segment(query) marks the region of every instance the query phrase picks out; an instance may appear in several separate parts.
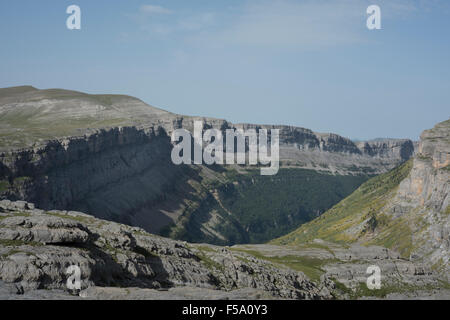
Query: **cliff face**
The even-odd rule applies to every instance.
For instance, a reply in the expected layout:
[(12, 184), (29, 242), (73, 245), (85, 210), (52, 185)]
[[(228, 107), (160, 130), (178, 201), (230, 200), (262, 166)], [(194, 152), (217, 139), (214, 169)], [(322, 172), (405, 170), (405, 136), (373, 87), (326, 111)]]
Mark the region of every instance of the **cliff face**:
[(432, 129), (424, 131), (421, 136), (418, 149), (418, 153), (424, 157), (432, 158), (432, 165), (435, 169), (439, 169), (447, 167), (450, 163), (450, 135), (449, 131), (450, 125), (450, 120), (448, 120), (438, 124)]
[(234, 124), (221, 119), (177, 115), (148, 105), (135, 98), (121, 95), (90, 95), (79, 92), (55, 89), (39, 90), (31, 87), (0, 88), (0, 151), (8, 154), (13, 158), (23, 150), (29, 150), (37, 147), (42, 148), (51, 143), (65, 144), (67, 140), (75, 137), (94, 140), (100, 130), (127, 127), (133, 127), (146, 133), (150, 131), (157, 132), (163, 127), (169, 137), (175, 129), (184, 128), (192, 132), (194, 121), (202, 121), (205, 128), (216, 128), (222, 130), (229, 128), (254, 129), (280, 129), (280, 159), (284, 164), (317, 169), (317, 164), (322, 164), (322, 170), (344, 173), (363, 173), (368, 170), (372, 173), (381, 173), (408, 159), (412, 154), (414, 149), (411, 140), (395, 139), (378, 142), (369, 141), (357, 144), (348, 139), (332, 133), (316, 133), (308, 129), (290, 126), (272, 125)]
[(418, 151), (410, 175), (400, 184), (398, 192), (391, 205), (390, 212), (394, 217), (405, 218), (411, 221), (418, 220), (420, 224), (411, 223), (412, 239), (414, 246), (413, 255), (417, 257), (426, 257), (433, 265), (446, 271), (448, 276), (450, 272), (450, 186), (450, 120), (438, 124), (432, 129), (423, 132), (420, 139)]
[[(244, 124), (233, 124), (221, 119), (181, 116), (148, 105), (133, 97), (118, 95), (90, 95), (79, 92), (55, 89), (41, 90), (30, 87), (0, 88), (0, 197), (15, 200), (28, 200), (45, 209), (70, 209), (88, 212), (98, 217), (140, 226), (149, 231), (156, 232), (171, 224), (179, 224), (179, 219), (192, 213), (206, 201), (216, 201), (215, 207), (222, 205), (215, 199), (215, 190), (210, 188), (209, 181), (228, 182), (222, 168), (211, 168), (203, 166), (174, 166), (170, 158), (171, 145), (169, 137), (175, 129), (184, 128), (193, 132), (193, 121), (202, 121), (205, 128), (241, 128), (245, 130), (251, 128), (280, 129), (280, 153), (281, 167), (299, 168), (340, 175), (373, 174), (384, 172), (406, 160), (414, 151), (410, 140), (394, 140), (382, 143), (368, 142), (361, 146), (335, 134), (320, 134), (307, 129), (288, 126), (275, 126)], [(201, 232), (220, 239), (224, 232), (218, 230), (223, 221), (208, 212), (208, 217), (201, 217)], [(239, 183), (239, 175), (247, 172), (238, 167), (227, 167), (225, 171), (233, 171), (233, 182)], [(236, 220), (230, 220), (228, 225), (236, 225)], [(288, 222), (294, 225), (301, 220)]]
[[(341, 174), (378, 174), (386, 171), (409, 159), (414, 154), (414, 146), (412, 141), (407, 139), (386, 139), (382, 141), (372, 141), (356, 143), (344, 137), (331, 133), (317, 133), (308, 129), (290, 126), (275, 125), (233, 124), (227, 122), (211, 123), (207, 119), (197, 118), (203, 121), (209, 126), (220, 129), (227, 128), (237, 128), (245, 130), (252, 129), (280, 129), (280, 160), (281, 166), (292, 166)], [(189, 123), (193, 119), (188, 119), (183, 123)]]
[(52, 142), (43, 147), (11, 154), (3, 154), (0, 158), (4, 165), (3, 174), (9, 180), (10, 188), (3, 194), (10, 199), (27, 199), (34, 202), (43, 208), (78, 209), (93, 213), (100, 217), (132, 224), (139, 224), (139, 211), (145, 211), (153, 218), (145, 224), (149, 229), (158, 228), (167, 223), (165, 215), (160, 217), (154, 211), (152, 215), (148, 212), (157, 202), (163, 200), (165, 194), (177, 183), (183, 184), (183, 167), (174, 166), (170, 160), (171, 140), (163, 133), (147, 132), (131, 127), (123, 127), (99, 132), (83, 138), (71, 138)]
[(400, 251), (407, 258), (424, 261), (443, 274), (448, 282), (450, 253), (450, 172), (449, 168), (450, 158), (450, 119), (422, 133), (415, 157), (403, 165), (387, 173), (369, 180), (348, 197), (318, 218), (302, 226), (294, 232), (274, 242), (279, 243), (296, 243), (310, 240), (315, 238), (352, 243), (377, 244)]
[[(383, 269), (383, 296), (393, 294), (398, 298), (411, 291), (420, 296), (422, 288), (441, 289), (449, 274), (449, 120), (423, 133), (415, 158), (405, 162), (415, 151), (410, 140), (380, 140), (357, 143), (335, 134), (316, 133), (308, 129), (294, 127), (230, 123), (224, 120), (176, 115), (147, 105), (139, 100), (128, 96), (90, 95), (66, 90), (40, 90), (30, 87), (0, 89), (0, 198), (33, 201), (36, 205), (22, 201), (0, 200), (0, 297), (6, 289), (14, 293), (37, 289), (65, 289), (65, 267), (71, 264), (80, 265), (83, 277), (83, 295), (87, 297), (153, 297), (162, 295), (157, 289), (168, 289), (167, 297), (198, 298), (205, 292), (219, 298), (262, 297), (309, 299), (349, 298), (373, 294), (364, 291), (367, 266), (376, 264)], [(266, 179), (255, 175), (248, 166), (174, 166), (170, 158), (171, 144), (169, 136), (178, 127), (192, 131), (195, 120), (201, 120), (206, 128), (280, 128), (280, 174)], [(275, 242), (297, 246), (259, 245), (243, 245), (227, 248), (181, 242), (148, 234), (163, 229), (176, 238), (227, 244), (249, 242), (251, 232), (262, 243), (268, 237), (260, 229), (289, 231), (305, 222), (299, 230)], [(361, 185), (359, 189), (324, 214), (321, 213), (347, 195), (368, 177), (353, 175), (383, 173)], [(320, 239), (347, 242), (348, 246), (337, 245)], [(138, 287), (147, 289), (113, 289), (108, 286)], [(317, 210), (306, 210), (312, 203)], [(313, 195), (305, 191), (318, 190)]]
[(414, 144), (411, 140), (403, 139), (385, 139), (381, 140), (377, 140), (365, 142), (361, 142), (356, 145), (363, 153), (373, 157), (384, 158), (399, 158), (405, 161), (411, 157), (414, 152)]

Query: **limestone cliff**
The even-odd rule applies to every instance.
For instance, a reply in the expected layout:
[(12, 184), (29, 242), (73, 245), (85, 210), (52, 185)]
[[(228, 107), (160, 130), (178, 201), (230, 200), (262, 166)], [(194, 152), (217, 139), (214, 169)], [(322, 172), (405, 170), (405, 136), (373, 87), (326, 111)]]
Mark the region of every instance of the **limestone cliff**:
[[(450, 153), (450, 120), (438, 124), (432, 129), (424, 131), (420, 138), (419, 146), (410, 175), (400, 184), (398, 192), (389, 207), (389, 213), (394, 217), (409, 219), (412, 231), (412, 241), (413, 247), (412, 254), (414, 258), (425, 258), (433, 264), (436, 268), (444, 270), (448, 276), (450, 272)], [(421, 223), (413, 223), (417, 220)]]
[(449, 206), (450, 198), (450, 119), (438, 124), (433, 128), (422, 133), (416, 155), (405, 164), (387, 173), (371, 179), (365, 183), (352, 194), (317, 219), (306, 224), (290, 234), (275, 241), (275, 243), (298, 243), (316, 238), (349, 243), (377, 244), (400, 251), (402, 255), (414, 261), (423, 261), (441, 272), (446, 282), (450, 273), (450, 210)]
[[(157, 232), (170, 225), (181, 227), (194, 208), (203, 207), (205, 202), (216, 201), (215, 207), (222, 205), (215, 199), (216, 188), (211, 188), (210, 180), (222, 183), (239, 182), (239, 174), (245, 175), (246, 171), (238, 167), (225, 167), (226, 171), (232, 171), (233, 181), (224, 176), (223, 168), (213, 168), (202, 166), (174, 166), (170, 159), (171, 144), (169, 137), (175, 128), (183, 128), (192, 131), (194, 121), (201, 120), (205, 127), (212, 127), (224, 130), (228, 128), (280, 128), (280, 158), (282, 167), (307, 169), (344, 176), (378, 174), (390, 169), (409, 158), (413, 152), (412, 142), (408, 140), (393, 140), (381, 143), (367, 142), (360, 145), (338, 135), (316, 133), (308, 129), (289, 126), (276, 126), (229, 123), (225, 120), (177, 115), (146, 104), (138, 99), (122, 95), (92, 95), (79, 92), (57, 89), (41, 90), (31, 87), (0, 88), (0, 198), (32, 201), (41, 208), (81, 210), (102, 218), (143, 227), (148, 231)], [(235, 225), (241, 222), (228, 218), (222, 219), (216, 214), (207, 212), (207, 216), (195, 214), (201, 225), (197, 231), (218, 241), (224, 237), (223, 232), (219, 231), (219, 225)], [(305, 217), (300, 217), (294, 221), (288, 222), (294, 228)], [(234, 229), (240, 232), (248, 226), (241, 225)]]

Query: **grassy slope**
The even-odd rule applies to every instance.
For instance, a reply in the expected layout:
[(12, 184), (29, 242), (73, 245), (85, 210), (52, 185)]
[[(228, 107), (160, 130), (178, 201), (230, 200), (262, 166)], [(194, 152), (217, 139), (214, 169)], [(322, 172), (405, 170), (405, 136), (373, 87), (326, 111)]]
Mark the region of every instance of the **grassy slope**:
[(324, 214), (312, 221), (303, 225), (296, 230), (272, 242), (276, 244), (298, 244), (307, 242), (317, 238), (340, 243), (350, 243), (355, 241), (364, 236), (363, 232), (354, 234), (346, 231), (358, 225), (363, 221), (369, 219), (369, 225), (376, 227), (382, 230), (377, 238), (372, 239), (371, 243), (383, 245), (387, 247), (395, 247), (401, 251), (407, 250), (410, 246), (410, 232), (409, 227), (400, 220), (391, 221), (389, 217), (378, 213), (394, 195), (400, 182), (408, 175), (412, 167), (412, 160), (411, 160), (394, 169), (386, 173), (373, 178), (364, 183), (354, 192), (349, 196), (334, 206)]
[(92, 129), (108, 128), (120, 126), (128, 126), (137, 124), (141, 122), (143, 113), (148, 110), (149, 118), (154, 113), (164, 112), (157, 108), (145, 105), (141, 100), (125, 95), (101, 94), (92, 94), (60, 89), (52, 89), (40, 90), (27, 86), (0, 89), (0, 147), (5, 149), (29, 147), (40, 140), (50, 140), (67, 136), (79, 136)]
[(290, 255), (280, 256), (267, 256), (256, 250), (247, 249), (243, 248), (232, 247), (230, 250), (237, 252), (242, 252), (253, 256), (259, 259), (268, 261), (277, 265), (285, 266), (290, 269), (303, 272), (310, 279), (315, 282), (319, 282), (322, 274), (324, 274), (324, 270), (320, 269), (325, 265), (331, 263), (338, 262), (338, 259), (321, 259), (312, 257), (304, 256), (294, 256)]

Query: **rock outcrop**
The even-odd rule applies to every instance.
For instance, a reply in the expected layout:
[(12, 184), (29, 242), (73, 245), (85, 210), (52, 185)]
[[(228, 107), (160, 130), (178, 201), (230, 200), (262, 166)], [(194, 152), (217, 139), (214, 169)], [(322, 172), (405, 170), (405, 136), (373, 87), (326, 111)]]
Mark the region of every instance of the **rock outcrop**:
[(20, 290), (45, 289), (66, 289), (66, 269), (71, 265), (77, 265), (81, 270), (82, 289), (94, 286), (108, 286), (137, 287), (158, 289), (176, 287), (194, 287), (229, 291), (235, 289), (247, 288), (265, 292), (275, 297), (295, 299), (309, 299), (330, 298), (329, 291), (323, 291), (319, 284), (312, 283), (303, 273), (281, 268), (253, 257), (244, 258), (227, 248), (199, 246), (154, 236), (146, 233), (142, 229), (96, 219), (83, 213), (62, 211), (45, 211), (38, 209), (25, 209), (22, 202), (0, 201), (0, 279), (7, 283), (14, 283)]
[(378, 139), (365, 142), (361, 142), (357, 143), (357, 147), (365, 154), (375, 157), (384, 158), (398, 158), (404, 161), (408, 160), (414, 152), (415, 147), (413, 142), (407, 139)]
[(369, 180), (348, 197), (318, 218), (304, 225), (290, 234), (275, 241), (277, 243), (289, 244), (301, 242), (313, 238), (319, 238), (331, 241), (366, 244), (378, 244), (398, 251), (405, 257), (425, 264), (441, 274), (442, 281), (448, 283), (450, 271), (450, 172), (449, 168), (450, 158), (450, 120), (437, 124), (434, 128), (423, 132), (414, 158), (392, 171)]
[[(354, 246), (348, 249), (337, 245), (321, 242), (298, 247), (288, 247), (268, 245), (245, 245), (229, 247), (220, 247), (203, 244), (190, 244), (149, 234), (139, 228), (98, 219), (80, 212), (35, 209), (31, 203), (2, 200), (0, 204), (0, 298), (46, 298), (54, 299), (75, 298), (69, 292), (77, 294), (79, 298), (100, 299), (205, 299), (224, 298), (241, 299), (245, 298), (266, 299), (325, 299), (362, 297), (371, 293), (357, 291), (361, 284), (365, 283), (367, 266), (377, 264), (383, 269), (383, 283), (390, 288), (386, 293), (394, 293), (402, 295), (414, 294), (415, 289), (429, 288), (427, 292), (421, 293), (424, 297), (438, 293), (442, 296), (448, 293), (439, 289), (439, 281), (428, 267), (403, 259), (396, 253), (383, 248)], [(73, 265), (80, 267), (81, 290), (75, 290), (67, 287), (67, 269)], [(404, 287), (410, 289), (406, 293)]]
[(387, 214), (399, 219), (403, 218), (410, 222), (414, 247), (411, 254), (416, 258), (423, 258), (439, 269), (446, 273), (448, 282), (450, 273), (450, 133), (450, 120), (438, 124), (432, 129), (424, 131), (420, 138), (419, 146), (410, 175), (401, 183), (396, 196), (386, 209)]

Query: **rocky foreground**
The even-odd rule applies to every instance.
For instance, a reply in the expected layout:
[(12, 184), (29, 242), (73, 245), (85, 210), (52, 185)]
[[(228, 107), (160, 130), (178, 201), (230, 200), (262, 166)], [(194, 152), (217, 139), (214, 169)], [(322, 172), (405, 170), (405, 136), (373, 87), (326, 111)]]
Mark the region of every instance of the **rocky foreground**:
[[(369, 247), (353, 246), (347, 248), (317, 240), (304, 246), (246, 245), (223, 247), (201, 244), (191, 244), (164, 238), (146, 233), (143, 229), (98, 219), (83, 213), (71, 211), (46, 211), (35, 208), (33, 204), (22, 201), (13, 202), (4, 199), (0, 204), (0, 299), (207, 299), (322, 299), (375, 297), (384, 298), (450, 298), (450, 291), (445, 288), (437, 276), (426, 266), (403, 259), (395, 252), (376, 246)], [(371, 291), (365, 286), (367, 277), (366, 270), (369, 265), (378, 265), (382, 271), (382, 289)], [(69, 290), (66, 285), (68, 276), (66, 272), (70, 265), (78, 265), (81, 270), (81, 290)]]

